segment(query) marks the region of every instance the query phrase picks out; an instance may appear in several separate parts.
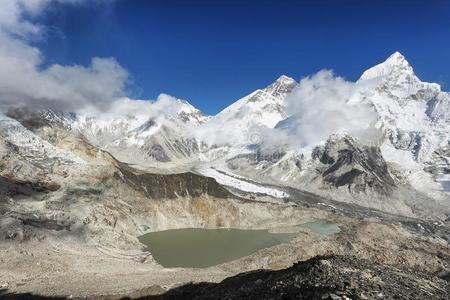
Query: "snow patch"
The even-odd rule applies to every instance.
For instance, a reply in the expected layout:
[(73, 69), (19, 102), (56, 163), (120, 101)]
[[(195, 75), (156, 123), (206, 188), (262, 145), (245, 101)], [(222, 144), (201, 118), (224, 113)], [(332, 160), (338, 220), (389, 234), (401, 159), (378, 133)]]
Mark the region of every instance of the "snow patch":
[(285, 192), (280, 190), (259, 185), (247, 181), (244, 177), (236, 175), (223, 171), (208, 167), (206, 168), (201, 168), (195, 169), (202, 175), (214, 178), (218, 183), (227, 186), (246, 192), (263, 194), (277, 198), (286, 198), (290, 195)]

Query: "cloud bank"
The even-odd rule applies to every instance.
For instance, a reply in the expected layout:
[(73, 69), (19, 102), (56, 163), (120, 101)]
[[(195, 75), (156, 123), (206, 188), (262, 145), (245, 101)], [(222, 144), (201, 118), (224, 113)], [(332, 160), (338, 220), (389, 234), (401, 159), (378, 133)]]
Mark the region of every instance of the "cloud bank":
[(347, 81), (340, 77), (336, 76), (329, 70), (322, 70), (315, 74), (302, 79), (298, 85), (286, 98), (286, 113), (289, 117), (277, 124), (275, 128), (271, 128), (261, 125), (249, 123), (244, 126), (240, 126), (239, 120), (215, 118), (192, 131), (197, 138), (210, 144), (257, 145), (261, 151), (273, 152), (278, 151), (283, 151), (289, 148), (297, 150), (309, 151), (319, 144), (324, 143), (333, 134), (343, 135), (347, 134), (358, 139), (361, 143), (376, 143), (381, 137), (381, 131), (378, 127), (378, 116), (370, 102), (366, 100), (371, 95), (367, 95), (378, 82), (367, 81), (358, 83)]
[(64, 66), (56, 64), (46, 68), (42, 68), (44, 58), (39, 49), (31, 45), (31, 41), (42, 38), (45, 34), (45, 28), (30, 21), (28, 17), (45, 13), (45, 9), (53, 2), (58, 2), (70, 4), (79, 4), (84, 0), (2, 0), (2, 7), (0, 11), (0, 111), (13, 107), (24, 106), (36, 108), (49, 107), (57, 109), (76, 110), (82, 107), (90, 106), (105, 109), (114, 101), (124, 96), (129, 76), (128, 72), (123, 68), (112, 58), (93, 58), (89, 66), (82, 66), (78, 65)]
[(105, 122), (112, 122), (118, 119), (131, 117), (147, 121), (150, 119), (162, 124), (167, 121), (167, 117), (171, 117), (175, 118), (180, 110), (182, 109), (182, 102), (176, 98), (166, 94), (160, 94), (155, 101), (133, 99), (125, 97), (115, 100), (106, 110), (96, 107), (90, 106), (86, 106), (78, 110), (83, 115), (90, 116), (94, 116), (98, 119)]
[(302, 79), (300, 83), (286, 99), (287, 103), (287, 111), (290, 117), (277, 126), (283, 141), (289, 140), (290, 144), (300, 148), (309, 149), (327, 140), (331, 134), (348, 134), (358, 138), (362, 143), (376, 140), (380, 133), (376, 127), (377, 115), (371, 105), (365, 101), (364, 93), (367, 88), (367, 84), (359, 84), (347, 81), (340, 77), (334, 76), (333, 71), (323, 70), (313, 75)]

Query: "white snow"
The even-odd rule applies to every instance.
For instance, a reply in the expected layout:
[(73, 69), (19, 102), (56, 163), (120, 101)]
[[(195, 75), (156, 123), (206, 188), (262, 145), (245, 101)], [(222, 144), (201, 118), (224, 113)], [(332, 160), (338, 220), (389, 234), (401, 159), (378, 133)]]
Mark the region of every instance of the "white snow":
[(318, 205), (325, 206), (325, 207), (329, 207), (336, 210), (341, 210), (336, 207), (332, 205), (321, 202), (319, 202)]
[(397, 149), (390, 143), (384, 143), (380, 148), (384, 159), (388, 162), (397, 164), (397, 167), (403, 170), (417, 170), (423, 168), (418, 162), (414, 160), (413, 154), (407, 150), (401, 150)]
[(1, 135), (5, 140), (18, 147), (18, 150), (27, 158), (39, 159), (52, 158), (58, 159), (61, 163), (72, 164), (70, 163), (85, 164), (84, 160), (70, 152), (57, 148), (45, 140), (44, 140), (27, 129), (17, 121), (8, 117), (0, 112), (0, 131)]
[(277, 198), (285, 198), (289, 196), (286, 192), (277, 189), (255, 184), (248, 181), (243, 177), (227, 172), (209, 167), (205, 167), (196, 169), (196, 171), (205, 176), (212, 177), (220, 184), (227, 186), (246, 192), (263, 194)]
[(231, 142), (235, 144), (252, 144), (253, 128), (263, 127), (264, 128), (273, 128), (282, 120), (287, 117), (286, 111), (286, 103), (284, 99), (289, 92), (297, 85), (297, 82), (293, 79), (283, 75), (270, 85), (263, 89), (259, 89), (240, 99), (235, 102), (210, 119), (205, 125), (215, 128), (223, 137), (223, 139), (216, 139), (220, 143)]

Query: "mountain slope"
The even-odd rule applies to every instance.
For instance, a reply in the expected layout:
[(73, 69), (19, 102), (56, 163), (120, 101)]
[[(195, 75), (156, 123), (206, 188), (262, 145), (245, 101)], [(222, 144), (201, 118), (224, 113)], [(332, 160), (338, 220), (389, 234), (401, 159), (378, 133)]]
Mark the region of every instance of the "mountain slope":
[(49, 109), (36, 112), (28, 111), (24, 109), (11, 110), (8, 115), (18, 120), (27, 127), (35, 132), (40, 131), (42, 134), (42, 128), (58, 128), (72, 135), (76, 135), (87, 142), (111, 153), (122, 161), (130, 163), (149, 166), (164, 163), (168, 164), (172, 163), (178, 164), (196, 159), (199, 149), (199, 145), (191, 133), (191, 129), (199, 126), (208, 121), (210, 117), (206, 116), (185, 101), (177, 99), (169, 104), (160, 104), (159, 100), (154, 104), (147, 102), (142, 103), (135, 109), (126, 107), (135, 105), (132, 100), (123, 99), (116, 102), (110, 112), (102, 113), (94, 111), (83, 111), (78, 113), (59, 111), (54, 111)]
[(284, 101), (286, 95), (290, 93), (297, 84), (295, 80), (282, 74), (275, 82), (263, 89), (259, 89), (235, 102), (217, 114), (214, 118), (226, 122), (243, 122), (246, 126), (257, 125), (264, 125), (272, 128), (280, 121), (286, 117), (286, 113), (285, 111), (286, 105)]
[[(440, 178), (448, 173), (444, 170), (449, 166), (446, 159), (442, 159), (442, 155), (450, 143), (450, 124), (448, 116), (450, 109), (449, 103), (450, 93), (442, 92), (439, 84), (423, 82), (415, 75), (411, 66), (401, 54), (396, 52), (384, 62), (364, 72), (358, 83), (364, 83), (365, 81), (376, 80), (378, 84), (369, 98), (379, 116), (379, 124), (385, 133), (386, 137), (381, 147), (385, 159), (396, 164), (398, 168), (408, 171), (414, 171), (415, 175), (408, 177), (421, 190), (420, 183), (416, 181), (414, 177), (418, 177), (417, 172), (425, 180), (425, 184), (432, 184), (431, 180), (426, 181), (429, 175), (423, 173), (423, 169), (427, 170), (426, 166), (431, 166), (442, 171), (431, 174), (436, 178)], [(426, 186), (423, 190), (430, 188)]]
[(297, 82), (291, 78), (283, 75), (270, 85), (263, 89), (259, 89), (233, 103), (215, 116), (207, 124), (215, 128), (227, 138), (219, 141), (220, 144), (226, 141), (238, 144), (249, 144), (257, 142), (258, 137), (252, 136), (253, 128), (273, 128), (280, 121), (286, 117), (286, 104), (284, 100), (286, 96), (295, 88)]

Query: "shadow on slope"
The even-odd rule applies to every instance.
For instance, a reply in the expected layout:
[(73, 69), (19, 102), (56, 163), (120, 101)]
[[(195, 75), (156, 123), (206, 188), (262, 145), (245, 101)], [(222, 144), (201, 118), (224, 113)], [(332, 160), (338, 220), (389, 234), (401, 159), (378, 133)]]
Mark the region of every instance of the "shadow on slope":
[[(219, 283), (191, 283), (170, 290), (164, 294), (150, 296), (153, 290), (145, 289), (126, 295), (96, 297), (92, 299), (153, 299), (157, 300), (178, 299), (316, 299), (446, 299), (450, 291), (450, 283), (444, 278), (414, 271), (399, 269), (351, 256), (331, 256), (317, 256), (306, 261), (298, 262), (289, 268), (276, 271), (268, 270), (259, 270), (240, 274), (226, 279)], [(46, 297), (30, 294), (17, 294), (9, 293), (5, 290), (0, 290), (0, 299), (63, 299), (59, 297)]]
[(27, 300), (31, 299), (42, 300), (54, 300), (67, 299), (64, 297), (54, 297), (42, 296), (31, 293), (18, 293), (20, 294), (14, 293), (10, 293), (5, 289), (0, 289), (0, 299), (5, 300)]
[(446, 299), (450, 290), (449, 282), (437, 277), (410, 271), (398, 269), (370, 261), (348, 256), (318, 256), (303, 262), (297, 263), (290, 268), (277, 271), (263, 270), (240, 274), (226, 279), (219, 283), (207, 283), (189, 284), (173, 289), (162, 295), (142, 298), (141, 299), (278, 299), (372, 299), (380, 298), (397, 299)]

